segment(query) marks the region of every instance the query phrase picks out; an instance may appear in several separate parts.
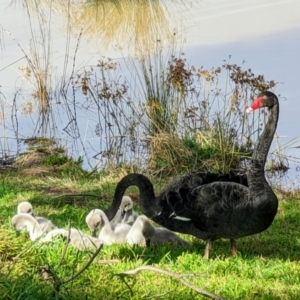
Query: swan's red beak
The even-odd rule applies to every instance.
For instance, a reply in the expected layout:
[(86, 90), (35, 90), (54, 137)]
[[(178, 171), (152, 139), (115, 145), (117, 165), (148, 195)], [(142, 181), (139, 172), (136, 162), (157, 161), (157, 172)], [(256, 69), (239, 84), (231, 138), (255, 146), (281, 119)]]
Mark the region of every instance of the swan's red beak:
[(262, 107), (262, 101), (264, 98), (264, 96), (262, 96), (258, 98), (254, 100), (254, 101), (250, 107), (245, 111), (248, 113), (249, 113), (253, 111)]

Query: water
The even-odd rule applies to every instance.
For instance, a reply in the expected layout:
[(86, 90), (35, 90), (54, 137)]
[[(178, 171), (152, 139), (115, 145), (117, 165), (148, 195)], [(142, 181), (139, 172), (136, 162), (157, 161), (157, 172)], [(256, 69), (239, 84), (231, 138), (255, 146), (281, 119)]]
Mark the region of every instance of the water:
[[(297, 64), (300, 60), (300, 4), (297, 0), (287, 1), (235, 1), (216, 0), (203, 2), (192, 2), (192, 8), (186, 7), (182, 9), (181, 22), (172, 22), (183, 42), (182, 47), (190, 64), (209, 68), (220, 65), (231, 56), (230, 62), (239, 64), (252, 69), (255, 74), (264, 74), (267, 79), (275, 79), (278, 83), (275, 92), (281, 95), (280, 102), (281, 113), (278, 128), (279, 143), (285, 156), (299, 158), (299, 128), (297, 121), (300, 111), (298, 103), (300, 92), (298, 87), (299, 73)], [(14, 97), (16, 90), (22, 88), (22, 100), (24, 105), (32, 92), (32, 83), (25, 80), (24, 75), (19, 68), (27, 64), (24, 53), (29, 54), (29, 44), (32, 39), (32, 34), (25, 9), (20, 5), (8, 7), (10, 1), (6, 0), (0, 2), (1, 24), (2, 29), (1, 36), (0, 90), (2, 94), (1, 101), (2, 113), (6, 115), (6, 119), (1, 121), (3, 131), (1, 136), (9, 139), (1, 139), (1, 150), (16, 150), (15, 129), (9, 119), (14, 107)], [(107, 51), (102, 48), (98, 38), (93, 39), (82, 36), (78, 47), (79, 30), (69, 38), (65, 18), (58, 14), (53, 13), (50, 25), (51, 31), (50, 51), (51, 55), (51, 69), (53, 89), (62, 84), (61, 79), (71, 74), (74, 60), (76, 71), (87, 65), (95, 65), (100, 57), (104, 56), (118, 59), (128, 55), (127, 51), (120, 52), (113, 47)], [(84, 152), (82, 145), (74, 144), (69, 148), (69, 154), (95, 156), (105, 144), (105, 140), (100, 141), (94, 130), (100, 119), (94, 111), (87, 114), (77, 115), (83, 143), (86, 148)], [(69, 145), (71, 138), (61, 129), (66, 127), (66, 119), (60, 108), (60, 104), (55, 104), (53, 108), (56, 119), (52, 129), (64, 143)], [(19, 137), (29, 137), (35, 129), (38, 115), (23, 116), (18, 110), (18, 124)], [(299, 164), (290, 162), (290, 170), (287, 184), (298, 187), (298, 174), (295, 167)], [(31, 19), (35, 34), (39, 34), (38, 23), (32, 14)], [(124, 67), (122, 71), (125, 75), (130, 72)], [(97, 163), (97, 159), (91, 160), (91, 164)], [(63, 67), (67, 60), (67, 68)], [(59, 102), (59, 97), (54, 101)]]

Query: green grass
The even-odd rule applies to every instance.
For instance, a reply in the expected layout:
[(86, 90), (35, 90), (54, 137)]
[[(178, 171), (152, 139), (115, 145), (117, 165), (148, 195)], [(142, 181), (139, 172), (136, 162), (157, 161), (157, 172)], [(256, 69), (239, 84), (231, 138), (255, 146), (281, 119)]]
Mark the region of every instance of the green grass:
[[(128, 278), (127, 282), (131, 286), (132, 292), (115, 274), (144, 265), (151, 265), (177, 273), (203, 273), (208, 277), (196, 276), (187, 280), (199, 287), (228, 299), (300, 299), (300, 266), (299, 262), (300, 230), (300, 200), (280, 201), (279, 212), (270, 228), (261, 234), (238, 240), (238, 256), (233, 258), (230, 254), (229, 240), (221, 240), (214, 242), (210, 261), (203, 258), (204, 242), (190, 236), (180, 235), (193, 243), (191, 249), (171, 246), (143, 248), (124, 245), (105, 246), (89, 268), (72, 282), (63, 285), (58, 295), (54, 295), (53, 284), (45, 280), (40, 274), (41, 267), (48, 263), (52, 269), (59, 264), (65, 245), (61, 239), (52, 244), (33, 245), (25, 233), (17, 235), (11, 227), (10, 221), (16, 210), (17, 203), (26, 199), (33, 204), (36, 214), (50, 218), (57, 226), (66, 228), (69, 222), (76, 227), (88, 233), (85, 217), (89, 210), (96, 207), (105, 208), (111, 200), (116, 180), (102, 177), (97, 178), (41, 177), (24, 176), (20, 174), (6, 175), (2, 174), (0, 182), (0, 299), (148, 299), (203, 299), (200, 295), (170, 277), (149, 271), (143, 271), (134, 278)], [(81, 251), (69, 246), (65, 258), (56, 272), (59, 277), (63, 279), (75, 274), (91, 257), (93, 251)], [(100, 195), (99, 199), (95, 197), (56, 196), (71, 193), (86, 193)], [(113, 260), (119, 261), (103, 265), (99, 260)], [(129, 194), (137, 197), (135, 189), (130, 189)], [(157, 185), (155, 190), (159, 191), (162, 187)], [(21, 253), (17, 260), (12, 259)]]

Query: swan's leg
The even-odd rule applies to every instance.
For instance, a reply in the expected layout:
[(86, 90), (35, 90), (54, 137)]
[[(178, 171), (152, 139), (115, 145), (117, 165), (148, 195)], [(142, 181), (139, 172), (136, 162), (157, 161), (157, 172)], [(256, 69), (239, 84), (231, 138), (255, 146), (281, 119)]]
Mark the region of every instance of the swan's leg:
[(212, 247), (212, 243), (211, 240), (207, 240), (206, 243), (205, 248), (205, 252), (204, 257), (207, 259), (209, 259), (209, 253)]
[(230, 238), (231, 246), (231, 252), (234, 257), (237, 253), (237, 242), (236, 240), (232, 238), (231, 240)]

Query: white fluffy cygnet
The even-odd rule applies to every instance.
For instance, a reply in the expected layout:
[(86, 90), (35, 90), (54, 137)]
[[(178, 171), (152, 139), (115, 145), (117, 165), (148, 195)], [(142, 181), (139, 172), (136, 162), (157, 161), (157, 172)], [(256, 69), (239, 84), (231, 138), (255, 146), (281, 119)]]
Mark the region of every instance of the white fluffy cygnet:
[(52, 229), (51, 228), (48, 223), (44, 223), (40, 224), (33, 216), (27, 213), (20, 213), (12, 217), (12, 225), (16, 231), (27, 231), (31, 240), (34, 241), (42, 235), (48, 231)]
[(112, 220), (110, 222), (112, 229), (114, 229), (116, 225), (122, 222), (121, 211), (119, 208), (116, 214)]
[(173, 232), (165, 228), (158, 227), (154, 227), (146, 216), (142, 215), (137, 218), (131, 229), (128, 233), (126, 237), (126, 242), (129, 244), (137, 244), (141, 246), (148, 246), (151, 244), (155, 244), (160, 245), (166, 243), (175, 244), (183, 246), (190, 247), (191, 245), (190, 243), (184, 240), (178, 236)]
[(53, 229), (57, 227), (48, 219), (40, 216), (35, 216), (34, 214), (33, 207), (31, 203), (27, 201), (23, 201), (19, 203), (17, 207), (17, 214), (24, 213), (26, 213), (32, 216), (37, 220), (40, 225), (47, 226), (50, 228), (48, 229)]
[(98, 238), (104, 241), (106, 245), (110, 245), (114, 243), (124, 243), (126, 239), (126, 236), (129, 231), (131, 227), (127, 224), (117, 224), (114, 229), (112, 227), (106, 215), (102, 210), (98, 209), (93, 209), (86, 217), (86, 222), (89, 228), (92, 232), (94, 237), (99, 229), (99, 234)]
[(127, 235), (126, 236), (126, 242), (131, 245), (138, 244), (136, 245), (145, 246), (150, 246), (151, 239), (152, 239), (155, 233), (155, 229), (153, 225), (151, 224), (146, 216), (142, 215), (138, 216)]
[(74, 246), (81, 250), (85, 249), (98, 248), (102, 245), (104, 245), (104, 241), (98, 238), (92, 237), (75, 228), (70, 228), (70, 233), (69, 235), (69, 230), (65, 229), (55, 229), (47, 233), (45, 237), (41, 238), (39, 242), (44, 243), (49, 242), (53, 242), (53, 238), (57, 236), (62, 236), (66, 238), (70, 237), (69, 238), (69, 243)]
[(127, 224), (132, 226), (135, 221), (139, 215), (133, 210), (133, 202), (130, 196), (123, 196), (120, 207), (121, 217), (121, 223)]

